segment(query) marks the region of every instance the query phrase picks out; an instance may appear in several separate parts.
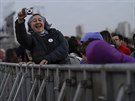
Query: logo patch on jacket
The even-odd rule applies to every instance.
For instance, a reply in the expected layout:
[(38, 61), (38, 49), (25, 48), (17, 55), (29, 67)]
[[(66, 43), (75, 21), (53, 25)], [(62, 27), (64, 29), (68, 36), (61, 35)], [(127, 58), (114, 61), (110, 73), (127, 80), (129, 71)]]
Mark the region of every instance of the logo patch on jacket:
[(48, 42), (52, 43), (50, 42), (53, 42), (53, 40), (54, 39), (50, 38), (49, 37)]

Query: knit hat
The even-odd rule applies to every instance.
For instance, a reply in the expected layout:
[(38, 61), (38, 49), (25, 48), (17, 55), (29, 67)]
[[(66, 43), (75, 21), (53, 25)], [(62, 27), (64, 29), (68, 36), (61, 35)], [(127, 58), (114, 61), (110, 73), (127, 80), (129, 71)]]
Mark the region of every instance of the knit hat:
[(43, 19), (46, 31), (47, 30), (49, 30), (52, 24), (48, 24), (48, 21), (47, 23), (46, 18), (41, 15), (37, 13), (38, 14), (33, 14), (29, 19), (27, 25), (28, 23), (28, 32), (29, 32), (33, 31), (31, 27), (31, 22), (33, 17), (37, 15), (38, 15)]
[(103, 39), (102, 35), (98, 32), (89, 32), (87, 33), (83, 36), (82, 37), (80, 41), (83, 42), (85, 42), (89, 40), (90, 39), (94, 39), (103, 40)]

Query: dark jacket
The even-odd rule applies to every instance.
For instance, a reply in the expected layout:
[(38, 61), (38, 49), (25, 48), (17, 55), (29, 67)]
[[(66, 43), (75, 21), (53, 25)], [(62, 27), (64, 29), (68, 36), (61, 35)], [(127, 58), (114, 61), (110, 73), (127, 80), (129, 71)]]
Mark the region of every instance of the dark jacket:
[(67, 64), (69, 63), (69, 59), (67, 58), (68, 54), (68, 43), (64, 37), (61, 33), (61, 32), (55, 29), (51, 28), (48, 31), (49, 34), (44, 35), (46, 36), (41, 36), (37, 33), (32, 32), (31, 35), (28, 34), (25, 27), (25, 22), (20, 24), (19, 24), (17, 20), (15, 23), (15, 28), (17, 40), (19, 43), (27, 49), (30, 50), (32, 57), (34, 62), (38, 64), (39, 63), (44, 59), (48, 60), (48, 63), (51, 64)]

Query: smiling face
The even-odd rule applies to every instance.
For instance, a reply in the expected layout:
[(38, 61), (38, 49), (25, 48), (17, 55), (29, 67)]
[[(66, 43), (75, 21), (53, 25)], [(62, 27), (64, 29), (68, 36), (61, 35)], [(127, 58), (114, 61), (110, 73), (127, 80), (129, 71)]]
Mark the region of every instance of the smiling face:
[(33, 31), (39, 33), (43, 32), (45, 29), (44, 28), (45, 24), (44, 26), (44, 21), (42, 17), (38, 15), (36, 15), (32, 17), (31, 24), (30, 24)]

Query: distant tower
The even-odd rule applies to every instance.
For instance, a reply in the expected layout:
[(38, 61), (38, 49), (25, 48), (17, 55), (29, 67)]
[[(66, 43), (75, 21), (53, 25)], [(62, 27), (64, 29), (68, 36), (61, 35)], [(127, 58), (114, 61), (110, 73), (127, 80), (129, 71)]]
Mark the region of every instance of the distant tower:
[(12, 13), (8, 15), (5, 19), (5, 29), (2, 36), (4, 37), (2, 39), (1, 37), (0, 44), (1, 42), (1, 47), (4, 49), (12, 48), (15, 47), (15, 42), (14, 29), (14, 25), (13, 27), (14, 21), (14, 16), (15, 12), (12, 12)]
[(117, 29), (116, 28), (116, 33), (118, 33), (126, 37), (131, 37), (132, 35), (131, 36), (131, 31), (130, 24), (127, 22), (121, 22), (120, 24), (119, 22)]
[(84, 33), (83, 34), (83, 29), (81, 25), (78, 25), (76, 28), (76, 37), (81, 38)]
[[(5, 18), (6, 24), (6, 33), (11, 35), (14, 35), (14, 31), (13, 28), (14, 30), (13, 26), (14, 20), (14, 16), (15, 12), (13, 12)], [(13, 36), (13, 37), (14, 37), (15, 36)]]

